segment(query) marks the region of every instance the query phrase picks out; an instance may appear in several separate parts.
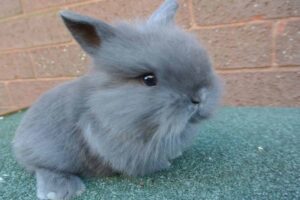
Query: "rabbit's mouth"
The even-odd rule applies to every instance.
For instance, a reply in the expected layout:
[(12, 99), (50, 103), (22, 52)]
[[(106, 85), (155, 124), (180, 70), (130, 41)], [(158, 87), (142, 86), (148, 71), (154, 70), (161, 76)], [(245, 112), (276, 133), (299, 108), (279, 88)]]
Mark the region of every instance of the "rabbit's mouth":
[(209, 114), (205, 114), (200, 111), (196, 111), (198, 112), (195, 112), (189, 120), (189, 122), (194, 124), (197, 123), (198, 123), (204, 120), (209, 118), (210, 116)]
[(194, 124), (199, 123), (204, 120), (210, 118), (211, 114), (210, 112), (207, 112), (207, 110), (203, 109), (204, 105), (203, 106), (204, 102), (202, 102), (199, 104), (191, 107), (189, 108), (193, 111), (192, 112), (190, 119), (188, 121), (189, 123), (193, 123)]
[(206, 119), (210, 117), (210, 113), (205, 110), (207, 109), (204, 109), (205, 103), (205, 99), (206, 98), (202, 97), (199, 102), (200, 103), (194, 104), (193, 102), (193, 105), (189, 105), (189, 109), (191, 113), (190, 117), (191, 118), (187, 121), (194, 124), (197, 123), (201, 122), (201, 121)]

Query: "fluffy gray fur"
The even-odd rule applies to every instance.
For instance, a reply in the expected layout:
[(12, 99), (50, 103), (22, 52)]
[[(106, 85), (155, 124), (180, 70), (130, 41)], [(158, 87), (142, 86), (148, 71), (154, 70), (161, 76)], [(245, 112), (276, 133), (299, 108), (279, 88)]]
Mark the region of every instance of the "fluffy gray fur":
[[(205, 51), (193, 36), (185, 32), (176, 26), (173, 21), (178, 5), (175, 0), (166, 0), (158, 10), (144, 23), (129, 24), (124, 22), (112, 26), (101, 21), (67, 11), (61, 12), (61, 17), (71, 33), (81, 46), (91, 57), (93, 61), (93, 67), (88, 73), (77, 79), (58, 86), (42, 95), (26, 113), (17, 131), (13, 144), (14, 151), (18, 162), (36, 175), (37, 181), (37, 195), (39, 199), (68, 199), (84, 191), (84, 186), (78, 175), (110, 175), (121, 173), (133, 176), (148, 174), (160, 170), (169, 168), (171, 160), (181, 155), (182, 151), (192, 142), (199, 123), (210, 116), (217, 106), (220, 94), (220, 88), (218, 78), (211, 67), (211, 63)], [(150, 87), (144, 84), (141, 79), (142, 75), (149, 73), (156, 74), (157, 85)]]

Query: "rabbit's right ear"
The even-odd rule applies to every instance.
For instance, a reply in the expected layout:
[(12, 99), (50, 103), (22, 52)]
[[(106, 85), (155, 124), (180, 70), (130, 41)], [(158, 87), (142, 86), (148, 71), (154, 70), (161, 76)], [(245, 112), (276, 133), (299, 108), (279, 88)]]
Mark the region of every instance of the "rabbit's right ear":
[(101, 45), (102, 41), (103, 41), (115, 35), (114, 30), (114, 28), (106, 23), (99, 20), (95, 19), (85, 16), (80, 15), (71, 11), (66, 10), (60, 12), (60, 15), (69, 31), (70, 31), (72, 35), (80, 45), (84, 51), (85, 51), (90, 55), (95, 55)]
[(161, 5), (149, 18), (147, 22), (150, 24), (156, 24), (167, 25), (173, 22), (174, 19), (179, 6), (178, 4), (178, 0), (165, 0)]

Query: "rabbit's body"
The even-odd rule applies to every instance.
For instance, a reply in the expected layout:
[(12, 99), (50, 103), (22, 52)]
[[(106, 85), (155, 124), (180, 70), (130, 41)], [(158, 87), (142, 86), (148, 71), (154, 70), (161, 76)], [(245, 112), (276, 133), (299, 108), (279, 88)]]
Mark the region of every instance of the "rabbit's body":
[(212, 68), (207, 54), (194, 37), (175, 26), (172, 22), (177, 8), (176, 0), (167, 0), (164, 4), (152, 15), (146, 23), (138, 23), (134, 24), (122, 23), (112, 26), (100, 21), (66, 11), (61, 13), (63, 20), (74, 37), (81, 46), (91, 57), (93, 61), (93, 68), (85, 75), (73, 81), (68, 82), (49, 91), (40, 97), (26, 113), (17, 131), (14, 141), (14, 150), (18, 161), (29, 170), (35, 173), (37, 181), (37, 195), (39, 199), (67, 199), (82, 192), (85, 187), (77, 175), (111, 175), (117, 173), (121, 173), (134, 176), (147, 174), (160, 170), (168, 168), (171, 160), (181, 155), (182, 151), (190, 144), (196, 133), (196, 129), (202, 120), (209, 117), (216, 107), (218, 102), (220, 92), (218, 79)]
[[(103, 127), (96, 115), (92, 113), (88, 101), (91, 95), (101, 91), (101, 81), (93, 79), (98, 82), (94, 84), (92, 75), (88, 75), (75, 80), (67, 82), (50, 90), (40, 97), (27, 112), (18, 128), (14, 142), (14, 148), (17, 159), (23, 165), (30, 171), (34, 171), (38, 168), (44, 168), (76, 174), (93, 176), (98, 175), (110, 175), (114, 173), (125, 173), (129, 175), (143, 175), (166, 168), (170, 166), (170, 160), (175, 158), (181, 154), (184, 147), (195, 133), (194, 126), (192, 123), (180, 128), (180, 132), (176, 134), (164, 134), (155, 137), (153, 133), (145, 133), (144, 128), (143, 119), (141, 118), (140, 135), (133, 134), (124, 132), (123, 135), (112, 134)], [(165, 125), (168, 126), (168, 121), (164, 121)], [(150, 135), (144, 138), (144, 134)], [(124, 118), (127, 122), (126, 114)]]

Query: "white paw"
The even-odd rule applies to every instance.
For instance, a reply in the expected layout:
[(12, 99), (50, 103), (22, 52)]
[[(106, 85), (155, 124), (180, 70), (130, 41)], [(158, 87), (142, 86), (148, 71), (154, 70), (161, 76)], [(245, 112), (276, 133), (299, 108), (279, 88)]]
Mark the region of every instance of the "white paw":
[(50, 200), (57, 200), (57, 197), (55, 192), (50, 192), (47, 194), (47, 198)]
[(77, 196), (81, 194), (85, 191), (85, 186), (79, 177), (71, 175), (65, 176), (51, 172), (52, 171), (43, 170), (39, 170), (36, 175), (37, 179), (37, 197), (41, 200), (68, 200), (75, 196)]
[(47, 199), (47, 198), (45, 194), (38, 191), (37, 196), (39, 200)]

